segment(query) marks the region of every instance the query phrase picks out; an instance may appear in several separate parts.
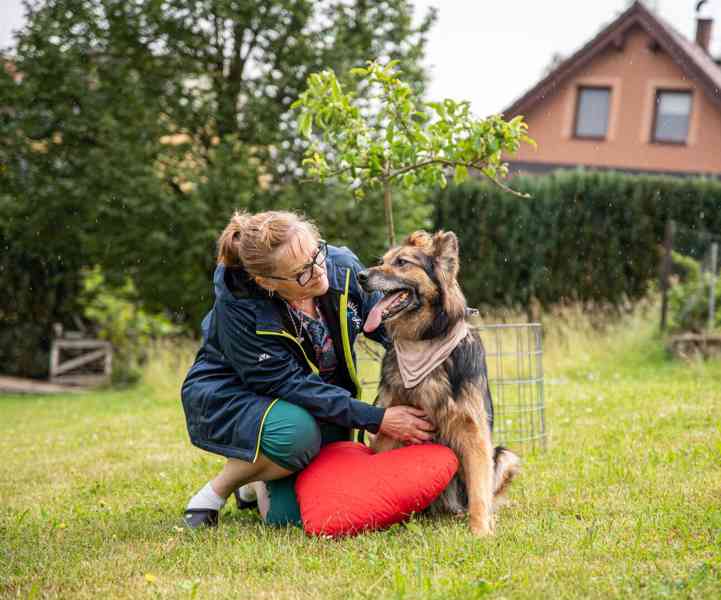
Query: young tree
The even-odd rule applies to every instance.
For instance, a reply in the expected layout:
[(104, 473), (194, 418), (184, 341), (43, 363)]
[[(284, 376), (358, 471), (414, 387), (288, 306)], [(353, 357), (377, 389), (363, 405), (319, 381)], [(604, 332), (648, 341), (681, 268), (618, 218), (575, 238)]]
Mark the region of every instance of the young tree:
[(302, 136), (310, 140), (303, 163), (312, 177), (322, 181), (334, 177), (354, 188), (357, 198), (364, 195), (364, 188), (382, 188), (389, 245), (395, 244), (392, 202), (392, 186), (397, 183), (405, 188), (446, 186), (448, 173), (453, 173), (454, 183), (462, 183), (469, 175), (469, 169), (480, 172), (496, 184), (512, 193), (500, 180), (508, 175), (508, 167), (503, 161), (503, 152), (516, 152), (521, 142), (534, 143), (527, 135), (527, 126), (519, 115), (507, 123), (498, 114), (481, 120), (471, 116), (469, 103), (447, 99), (442, 102), (424, 102), (411, 86), (400, 79), (396, 67), (399, 61), (391, 61), (384, 65), (369, 61), (366, 68), (353, 68), (350, 74), (360, 79), (366, 94), (362, 99), (352, 92), (345, 92), (333, 71), (327, 70), (309, 75), (306, 89), (292, 106), (299, 111), (298, 129)]

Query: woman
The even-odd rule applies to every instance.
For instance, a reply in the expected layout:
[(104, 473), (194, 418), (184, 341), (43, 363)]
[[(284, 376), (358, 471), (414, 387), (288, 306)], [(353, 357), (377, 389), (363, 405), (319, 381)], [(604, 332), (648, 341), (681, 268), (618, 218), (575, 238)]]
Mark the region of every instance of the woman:
[[(221, 472), (190, 499), (184, 517), (187, 527), (217, 526), (218, 513), (234, 490), (239, 507), (256, 500), (263, 519), (271, 524), (301, 523), (294, 491), (295, 473), (304, 468), (327, 442), (352, 439), (352, 428), (384, 433), (407, 443), (421, 443), (432, 439), (432, 427), (421, 410), (403, 406), (384, 409), (361, 402), (353, 345), (373, 304), (380, 298), (364, 293), (355, 279), (362, 266), (350, 250), (326, 245), (311, 222), (292, 212), (271, 211), (253, 215), (236, 212), (219, 238), (218, 263), (214, 276), (215, 304), (203, 321), (203, 343), (182, 387), (182, 400), (192, 444), (228, 458)], [(382, 327), (370, 337), (388, 345)]]

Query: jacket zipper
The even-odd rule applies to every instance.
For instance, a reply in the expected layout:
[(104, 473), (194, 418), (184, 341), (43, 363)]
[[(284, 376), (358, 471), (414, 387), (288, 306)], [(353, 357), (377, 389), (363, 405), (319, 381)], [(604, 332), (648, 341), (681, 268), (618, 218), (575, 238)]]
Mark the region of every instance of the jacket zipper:
[(341, 331), (341, 336), (343, 349), (347, 370), (353, 383), (356, 388), (356, 397), (360, 400), (362, 396), (362, 388), (358, 379), (352, 355), (348, 330), (348, 322), (347, 307), (349, 290), (350, 276), (351, 272), (349, 268), (346, 272), (346, 279), (344, 292), (340, 299), (339, 316)]
[[(256, 330), (256, 335), (275, 335), (287, 338), (293, 341), (300, 349), (306, 361), (311, 369), (315, 374), (319, 373), (317, 367), (311, 362), (302, 346), (297, 339), (285, 331), (276, 332), (270, 331), (264, 331)], [(261, 420), (257, 436), (257, 440), (253, 463), (257, 461), (259, 455), (262, 431), (263, 426), (267, 416), (272, 408), (278, 400), (277, 398), (271, 402), (271, 403), (265, 411)]]

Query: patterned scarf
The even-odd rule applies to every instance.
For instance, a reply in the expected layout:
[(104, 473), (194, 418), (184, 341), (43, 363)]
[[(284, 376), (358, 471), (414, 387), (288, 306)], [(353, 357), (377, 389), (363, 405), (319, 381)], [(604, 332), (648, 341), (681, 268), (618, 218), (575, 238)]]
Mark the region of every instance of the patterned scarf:
[(406, 389), (413, 388), (447, 359), (460, 342), (465, 338), (469, 331), (467, 324), (464, 320), (460, 320), (446, 336), (427, 340), (410, 341), (406, 340), (394, 340), (394, 345), (402, 379)]

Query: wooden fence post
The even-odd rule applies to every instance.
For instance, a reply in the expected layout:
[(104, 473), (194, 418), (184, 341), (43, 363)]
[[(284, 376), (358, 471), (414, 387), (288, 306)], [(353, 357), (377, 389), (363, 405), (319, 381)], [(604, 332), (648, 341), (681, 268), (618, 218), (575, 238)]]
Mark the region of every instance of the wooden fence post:
[(660, 328), (661, 332), (665, 331), (667, 323), (669, 279), (672, 263), (672, 255), (674, 231), (674, 223), (671, 219), (666, 222), (664, 241), (663, 245), (664, 249), (661, 259), (660, 272), (660, 287), (662, 295)]
[(717, 276), (716, 274), (718, 266), (718, 242), (713, 242), (711, 246), (711, 268), (709, 296), (708, 331), (713, 331), (715, 324), (715, 300)]

